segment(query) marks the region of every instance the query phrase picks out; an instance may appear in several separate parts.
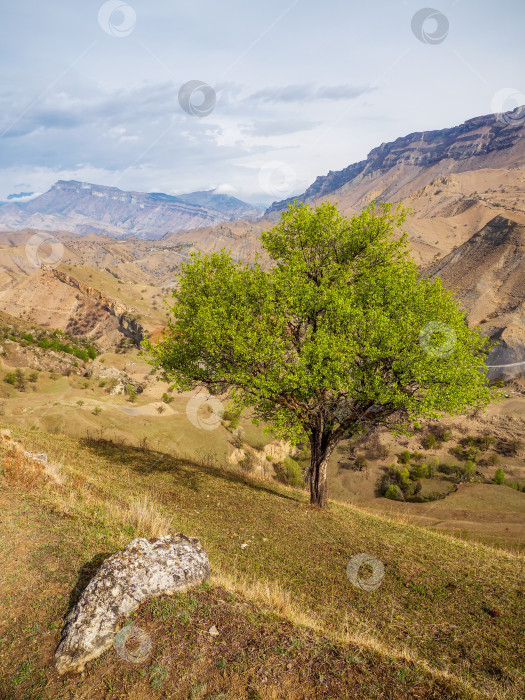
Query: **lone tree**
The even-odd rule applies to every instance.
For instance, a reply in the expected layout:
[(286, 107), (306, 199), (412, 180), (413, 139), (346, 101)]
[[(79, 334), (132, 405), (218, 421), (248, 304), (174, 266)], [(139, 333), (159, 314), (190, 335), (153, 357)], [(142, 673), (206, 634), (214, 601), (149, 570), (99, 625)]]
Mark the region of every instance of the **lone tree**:
[(487, 340), (466, 325), (465, 315), (451, 293), (444, 290), (439, 280), (422, 279), (408, 254), (406, 234), (394, 238), (393, 234), (406, 218), (403, 209), (392, 210), (391, 205), (373, 206), (348, 220), (329, 202), (315, 208), (295, 203), (284, 212), (278, 225), (262, 235), (262, 244), (270, 260), (262, 267), (259, 256), (253, 265), (236, 264), (225, 251), (204, 255), (197, 253), (182, 268), (167, 327), (158, 343), (145, 343), (153, 364), (180, 392), (204, 386), (211, 394), (227, 394), (234, 409), (252, 408), (255, 421), (264, 421), (281, 437), (294, 441), (309, 439), (312, 460), (307, 474), (312, 504), (327, 506), (327, 461), (340, 440), (384, 424), (390, 429), (408, 430), (413, 421), (487, 406), (491, 393), (486, 381)]

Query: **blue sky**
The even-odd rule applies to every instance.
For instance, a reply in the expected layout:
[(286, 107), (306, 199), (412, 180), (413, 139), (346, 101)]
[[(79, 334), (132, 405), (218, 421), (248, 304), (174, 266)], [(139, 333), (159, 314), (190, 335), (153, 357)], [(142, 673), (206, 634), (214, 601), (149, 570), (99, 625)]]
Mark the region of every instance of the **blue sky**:
[[(452, 126), (475, 116), (509, 109), (525, 101), (524, 46), (525, 5), (522, 0), (444, 0), (433, 4), (412, 29), (414, 15), (428, 6), (418, 0), (325, 0), (270, 0), (256, 4), (233, 0), (180, 2), (176, 0), (110, 0), (111, 4), (95, 0), (19, 0), (2, 4), (0, 28), (0, 69), (0, 200), (11, 194), (46, 191), (56, 179), (76, 179), (141, 191), (162, 191), (172, 194), (216, 188), (249, 201), (267, 203), (303, 191), (317, 176), (365, 158), (370, 149), (408, 133)], [(207, 84), (205, 117), (194, 116), (205, 93), (186, 91), (193, 107), (184, 111), (179, 101), (179, 90), (192, 80)]]

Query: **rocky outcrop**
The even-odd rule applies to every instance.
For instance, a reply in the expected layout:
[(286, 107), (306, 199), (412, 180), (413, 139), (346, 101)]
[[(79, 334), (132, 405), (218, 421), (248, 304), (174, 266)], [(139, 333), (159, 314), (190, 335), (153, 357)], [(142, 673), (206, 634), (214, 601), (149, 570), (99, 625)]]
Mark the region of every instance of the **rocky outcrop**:
[[(340, 171), (331, 171), (325, 176), (319, 176), (311, 186), (301, 195), (296, 198), (302, 201), (310, 201), (330, 194), (344, 187), (353, 187), (367, 179), (373, 180), (390, 170), (410, 166), (417, 171), (427, 169), (446, 159), (456, 163), (506, 150), (524, 142), (525, 130), (525, 120), (521, 119), (511, 124), (505, 124), (494, 115), (473, 118), (458, 126), (446, 129), (423, 132), (416, 132), (381, 145), (371, 150), (366, 159), (353, 164)], [(266, 215), (282, 212), (293, 197), (280, 202), (276, 202), (266, 211)], [(391, 199), (386, 191), (383, 196), (380, 192), (375, 198), (381, 199)], [(482, 166), (472, 165), (469, 169)]]
[(72, 276), (54, 267), (47, 267), (43, 268), (46, 273), (53, 276), (61, 282), (75, 288), (84, 295), (94, 301), (118, 321), (120, 332), (127, 337), (132, 339), (138, 347), (145, 337), (145, 332), (137, 317), (139, 311), (125, 305), (121, 302), (106, 296), (98, 290), (86, 284)]
[(142, 538), (135, 539), (121, 552), (113, 555), (104, 562), (83, 593), (79, 601), (69, 614), (55, 656), (56, 667), (59, 674), (83, 671), (87, 662), (98, 657), (114, 644), (117, 631), (117, 624), (137, 608), (143, 600), (153, 596), (169, 595), (186, 590), (210, 578), (210, 565), (206, 554), (198, 539), (179, 534), (175, 536), (168, 535), (149, 540)]

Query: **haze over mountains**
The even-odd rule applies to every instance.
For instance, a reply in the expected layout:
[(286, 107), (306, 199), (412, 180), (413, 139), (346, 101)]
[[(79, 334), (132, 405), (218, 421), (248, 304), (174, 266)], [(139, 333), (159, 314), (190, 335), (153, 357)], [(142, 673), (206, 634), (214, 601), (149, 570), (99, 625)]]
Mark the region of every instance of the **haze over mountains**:
[(156, 193), (125, 192), (115, 187), (109, 187), (82, 182), (58, 180), (49, 191), (28, 201), (18, 203), (12, 202), (0, 203), (0, 230), (6, 231), (27, 228), (37, 228), (43, 230), (65, 230), (79, 234), (99, 233), (116, 237), (134, 236), (138, 238), (159, 238), (169, 232), (175, 232), (242, 218), (259, 216), (262, 210), (228, 195), (207, 191), (196, 192), (178, 196)]

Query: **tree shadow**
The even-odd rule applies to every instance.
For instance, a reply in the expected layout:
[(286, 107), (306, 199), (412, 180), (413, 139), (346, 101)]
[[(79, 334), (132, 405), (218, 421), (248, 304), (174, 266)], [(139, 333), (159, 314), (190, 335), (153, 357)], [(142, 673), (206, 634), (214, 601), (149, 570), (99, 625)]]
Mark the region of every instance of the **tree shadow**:
[(247, 473), (230, 468), (220, 463), (214, 455), (205, 455), (199, 459), (190, 459), (185, 456), (175, 455), (146, 447), (139, 447), (115, 442), (108, 438), (88, 436), (80, 439), (81, 444), (92, 452), (113, 462), (124, 465), (141, 475), (148, 475), (154, 473), (167, 473), (172, 475), (187, 487), (197, 492), (208, 488), (199, 477), (211, 476), (228, 482), (247, 486), (256, 490), (271, 494), (277, 497), (296, 502), (301, 500), (300, 494), (282, 492), (277, 484), (273, 486)]

